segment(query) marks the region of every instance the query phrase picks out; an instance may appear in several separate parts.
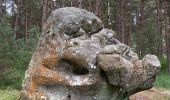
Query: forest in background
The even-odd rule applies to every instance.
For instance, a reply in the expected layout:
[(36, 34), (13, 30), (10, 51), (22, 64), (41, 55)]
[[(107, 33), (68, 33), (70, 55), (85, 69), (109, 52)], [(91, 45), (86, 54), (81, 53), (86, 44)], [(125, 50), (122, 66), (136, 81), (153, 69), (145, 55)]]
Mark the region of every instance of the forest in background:
[(161, 62), (162, 67), (161, 70), (168, 71), (170, 76), (170, 59), (170, 0), (0, 0), (0, 82), (1, 80), (0, 87), (11, 86), (20, 90), (22, 81), (24, 77), (25, 69), (26, 71), (31, 56), (35, 49), (40, 35), (43, 30), (43, 26), (45, 23), (50, 13), (54, 10), (58, 8), (65, 7), (70, 7), (70, 6), (82, 8), (92, 12), (99, 17), (102, 21), (105, 27), (114, 30), (116, 34), (116, 38), (122, 42), (128, 45), (141, 57), (147, 54), (154, 54), (158, 56)]

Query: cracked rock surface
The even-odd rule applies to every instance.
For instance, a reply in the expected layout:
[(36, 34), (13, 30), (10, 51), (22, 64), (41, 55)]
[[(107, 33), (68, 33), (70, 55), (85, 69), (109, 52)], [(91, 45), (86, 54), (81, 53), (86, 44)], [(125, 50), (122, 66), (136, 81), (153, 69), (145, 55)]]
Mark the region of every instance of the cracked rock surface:
[(25, 78), (22, 85), (23, 89), (19, 100), (125, 100), (131, 95), (137, 92), (151, 88), (154, 84), (155, 78), (160, 68), (160, 63), (157, 56), (148, 54), (139, 61), (138, 55), (132, 51), (130, 47), (120, 42), (114, 38), (114, 31), (104, 28), (102, 23), (100, 19), (90, 12), (86, 11), (87, 10), (71, 7), (67, 7), (65, 8), (61, 8), (54, 11), (52, 13), (48, 19), (44, 28), (44, 31), (41, 36), (35, 52), (32, 57), (29, 65), (27, 70), (25, 74)]

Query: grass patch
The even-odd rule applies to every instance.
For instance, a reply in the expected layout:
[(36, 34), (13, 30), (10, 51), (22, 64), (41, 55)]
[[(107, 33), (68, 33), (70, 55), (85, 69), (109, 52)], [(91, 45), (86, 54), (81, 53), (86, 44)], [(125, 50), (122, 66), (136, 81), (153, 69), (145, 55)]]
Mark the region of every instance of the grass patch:
[(8, 88), (0, 90), (0, 100), (16, 100), (19, 96), (20, 93), (19, 90), (18, 90), (8, 87)]
[(162, 88), (170, 90), (170, 76), (167, 71), (161, 71), (157, 76), (155, 84), (155, 87)]

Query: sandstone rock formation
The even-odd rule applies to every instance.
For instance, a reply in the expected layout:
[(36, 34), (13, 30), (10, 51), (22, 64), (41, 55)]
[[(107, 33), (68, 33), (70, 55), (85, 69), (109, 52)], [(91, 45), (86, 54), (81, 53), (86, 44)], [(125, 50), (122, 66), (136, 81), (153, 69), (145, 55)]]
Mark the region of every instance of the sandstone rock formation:
[(54, 11), (52, 13), (48, 19), (44, 31), (41, 36), (36, 51), (33, 55), (30, 62), (29, 66), (25, 74), (25, 78), (22, 85), (23, 89), (20, 98), (22, 100), (122, 100), (127, 98), (131, 95), (135, 93), (152, 87), (156, 76), (160, 68), (160, 63), (157, 57), (153, 55), (147, 55), (139, 61), (138, 55), (132, 51), (130, 47), (126, 45), (121, 43), (116, 39), (114, 37), (114, 32), (108, 29), (105, 29), (100, 19), (93, 14), (85, 10), (77, 8), (71, 7), (67, 7), (65, 8), (61, 8)]

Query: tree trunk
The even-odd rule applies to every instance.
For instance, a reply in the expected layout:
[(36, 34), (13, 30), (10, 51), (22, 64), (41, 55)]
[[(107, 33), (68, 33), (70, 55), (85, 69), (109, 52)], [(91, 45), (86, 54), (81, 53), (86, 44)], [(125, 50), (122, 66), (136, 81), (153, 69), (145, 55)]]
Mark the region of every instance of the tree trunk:
[(44, 25), (46, 21), (47, 17), (47, 12), (48, 8), (47, 10), (48, 4), (48, 0), (43, 0), (43, 6), (42, 19), (42, 23), (41, 32), (45, 31), (44, 30)]
[(142, 35), (141, 37), (143, 30), (143, 26), (144, 22), (143, 24), (144, 20), (144, 0), (140, 0), (140, 4), (139, 7), (140, 7), (137, 17), (137, 52), (141, 58), (142, 54), (143, 55), (142, 47), (141, 42), (142, 44)]
[(54, 0), (51, 0), (50, 2), (49, 0), (48, 8), (50, 11), (50, 12), (57, 8), (56, 5), (56, 0), (53, 1)]
[(169, 23), (170, 19), (169, 20), (170, 16), (168, 16), (168, 10), (169, 2), (166, 0), (164, 0), (164, 9), (165, 13), (164, 13), (165, 27), (165, 33), (166, 39), (165, 37), (166, 41), (166, 45), (167, 55), (168, 67), (168, 71), (170, 75), (170, 26), (169, 28), (170, 24), (170, 21)]
[(70, 4), (70, 8), (71, 6), (72, 8), (73, 4), (72, 0), (69, 0)]
[(14, 30), (15, 22), (15, 9), (14, 4), (15, 4), (14, 0), (11, 1), (12, 3), (11, 7), (12, 5), (11, 9), (12, 7), (12, 13), (11, 11), (12, 16), (12, 20), (11, 25)]
[(108, 16), (107, 14), (108, 18), (108, 28), (111, 28), (111, 13), (110, 9), (111, 11), (110, 4), (110, 0), (107, 0), (107, 7), (108, 11), (107, 12)]
[(122, 1), (121, 4), (121, 31), (122, 37), (121, 35), (122, 39), (121, 41), (124, 43), (125, 43), (125, 38), (126, 28), (126, 24), (125, 20), (126, 22), (125, 9), (126, 9), (125, 6), (125, 0), (120, 0)]
[(162, 27), (161, 22), (161, 11), (160, 4), (160, 0), (156, 0), (156, 4), (157, 14), (156, 18), (157, 26), (157, 32), (159, 36), (160, 40), (160, 42), (157, 48), (156, 49), (158, 50), (156, 50), (159, 57), (162, 57), (163, 55), (162, 56), (163, 52), (163, 39), (161, 38), (163, 38), (162, 34), (162, 30), (161, 25)]
[(82, 8), (82, 0), (78, 0), (78, 7), (81, 8)]
[(88, 10), (92, 12), (92, 7), (91, 0), (88, 0), (88, 7), (89, 5)]
[(130, 9), (131, 4), (131, 0), (117, 0), (116, 3), (116, 31), (118, 39), (122, 42), (128, 45), (130, 45), (130, 41), (131, 27), (131, 7)]
[[(0, 18), (2, 17), (3, 12), (2, 8), (3, 10), (2, 6), (3, 0), (0, 0)], [(0, 20), (1, 20), (2, 19), (0, 19)]]
[(120, 33), (121, 35), (120, 30), (120, 1), (118, 0), (116, 0), (116, 31), (118, 40), (122, 40), (121, 39)]
[(65, 7), (65, 3), (64, 0), (61, 0), (61, 7)]
[(71, 6), (74, 7), (78, 7), (78, 1), (76, 0), (71, 0)]
[(96, 0), (96, 6), (95, 15), (99, 17), (100, 19), (100, 11), (99, 13), (100, 9), (100, 3), (101, 1), (100, 0)]
[(125, 25), (126, 30), (125, 33), (126, 31), (125, 36), (125, 42), (124, 43), (130, 46), (130, 42), (131, 30), (131, 5), (132, 7), (131, 3), (132, 4), (131, 0), (127, 0), (126, 2), (125, 11), (126, 15), (125, 16), (125, 21), (126, 19), (125, 23), (126, 27)]
[(21, 0), (17, 0), (16, 4), (17, 6), (17, 11), (15, 17), (14, 30), (14, 37), (16, 40), (19, 36), (18, 37), (19, 33), (18, 35), (19, 25), (19, 19), (21, 8)]
[(25, 0), (25, 38), (26, 42), (28, 38), (28, 7), (29, 1)]

